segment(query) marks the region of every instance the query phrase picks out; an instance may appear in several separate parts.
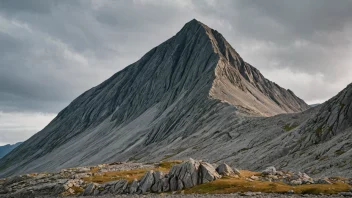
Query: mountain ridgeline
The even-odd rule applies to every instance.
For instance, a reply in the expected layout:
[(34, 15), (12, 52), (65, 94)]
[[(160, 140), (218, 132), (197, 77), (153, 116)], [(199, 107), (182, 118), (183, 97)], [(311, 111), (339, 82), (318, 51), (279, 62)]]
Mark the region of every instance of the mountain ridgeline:
[(14, 144), (9, 144), (2, 146), (0, 146), (0, 158), (1, 158), (14, 149), (22, 143), (23, 142), (19, 142)]
[[(290, 166), (286, 160), (295, 159), (297, 148), (310, 149), (317, 146), (321, 140), (327, 141), (338, 133), (343, 128), (348, 129), (351, 115), (349, 110), (338, 111), (337, 123), (331, 121), (322, 126), (316, 142), (299, 139), (317, 134), (313, 125), (315, 116), (323, 116), (327, 114), (317, 114), (318, 110), (325, 112), (325, 104), (309, 109), (308, 105), (291, 91), (283, 88), (265, 78), (256, 68), (245, 62), (224, 38), (221, 34), (196, 20), (191, 20), (176, 35), (148, 52), (139, 60), (117, 73), (101, 84), (85, 92), (59, 113), (51, 123), (3, 158), (0, 162), (0, 176), (41, 171), (54, 171), (62, 168), (118, 161), (152, 161), (172, 159), (185, 159), (191, 157), (219, 162), (223, 161), (240, 167), (258, 169), (265, 165), (274, 164), (283, 167)], [(311, 126), (313, 131), (303, 131), (305, 125)], [(341, 106), (350, 108), (348, 101), (344, 101)], [(303, 162), (299, 161), (291, 166), (296, 166)], [(290, 129), (290, 133), (284, 133), (285, 129)], [(325, 129), (331, 126), (331, 131)], [(334, 101), (330, 104), (335, 105)]]

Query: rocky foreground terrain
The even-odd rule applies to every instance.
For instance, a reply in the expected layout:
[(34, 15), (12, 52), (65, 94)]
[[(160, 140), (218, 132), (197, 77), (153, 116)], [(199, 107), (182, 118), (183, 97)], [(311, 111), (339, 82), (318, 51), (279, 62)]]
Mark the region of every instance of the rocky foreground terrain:
[(316, 194), (320, 195), (329, 194), (336, 196), (352, 196), (352, 179), (339, 177), (321, 178), (312, 178), (306, 174), (301, 172), (279, 171), (274, 167), (269, 167), (261, 172), (241, 171), (224, 164), (217, 165), (191, 159), (185, 162), (176, 161), (172, 162), (164, 162), (152, 164), (130, 163), (123, 163), (103, 164), (98, 166), (64, 169), (56, 173), (49, 173), (29, 174), (16, 176), (1, 180), (0, 185), (0, 197), (12, 198), (23, 197), (85, 196), (93, 196), (112, 197), (116, 195), (120, 195), (156, 197), (162, 195), (170, 197), (209, 197), (209, 195), (199, 195), (202, 194), (215, 194), (211, 197), (225, 197), (230, 196), (239, 197), (243, 196), (266, 197), (284, 197), (296, 194)]

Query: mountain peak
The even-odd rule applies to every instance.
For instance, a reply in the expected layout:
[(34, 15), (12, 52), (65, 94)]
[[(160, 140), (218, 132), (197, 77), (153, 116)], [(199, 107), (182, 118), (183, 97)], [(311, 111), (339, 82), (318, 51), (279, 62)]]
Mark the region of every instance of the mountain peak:
[[(257, 69), (245, 62), (220, 33), (194, 19), (189, 22), (173, 37), (146, 53), (142, 58), (111, 77), (99, 85), (82, 94), (63, 110), (58, 115), (51, 123), (1, 160), (0, 165), (1, 175), (8, 175), (20, 172), (40, 171), (88, 164), (103, 163), (107, 161), (123, 161), (153, 145), (167, 141), (174, 142), (178, 138), (184, 139), (198, 133), (206, 132), (232, 116), (270, 116), (282, 113), (297, 112), (307, 109), (308, 105), (298, 97), (265, 78)], [(52, 164), (61, 164), (54, 168)]]

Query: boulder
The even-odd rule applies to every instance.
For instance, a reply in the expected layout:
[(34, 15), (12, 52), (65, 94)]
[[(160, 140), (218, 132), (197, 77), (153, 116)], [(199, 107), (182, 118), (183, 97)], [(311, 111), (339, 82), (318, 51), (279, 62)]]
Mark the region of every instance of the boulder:
[(271, 167), (267, 167), (263, 172), (262, 170), (262, 175), (275, 175), (276, 173), (276, 168), (272, 166)]
[(170, 180), (170, 184), (169, 184), (171, 192), (172, 191), (177, 191), (178, 189), (178, 181), (177, 176), (173, 175), (174, 176), (171, 176)]
[(95, 183), (92, 183), (88, 184), (88, 185), (83, 192), (82, 195), (85, 196), (93, 195), (94, 194), (94, 190), (100, 185)]
[(302, 185), (302, 181), (300, 180), (292, 180), (291, 182), (290, 180), (290, 185)]
[(60, 195), (61, 193), (65, 192), (65, 188), (63, 187), (64, 186), (59, 184), (55, 186), (52, 191), (51, 196), (56, 197)]
[(314, 183), (317, 184), (333, 184), (326, 178), (322, 178), (324, 179), (318, 179), (314, 180)]
[(162, 186), (163, 186), (162, 182), (162, 178), (164, 177), (163, 173), (159, 171), (155, 171), (153, 174), (154, 179), (154, 183), (151, 188), (151, 191), (154, 192), (162, 192)]
[(178, 180), (177, 183), (177, 190), (182, 190), (184, 188), (184, 184), (183, 184), (182, 180)]
[(176, 179), (182, 181), (183, 187), (188, 188), (192, 187), (198, 184), (199, 168), (200, 163), (198, 161), (191, 159), (188, 161), (184, 162), (184, 163), (172, 166), (172, 167), (169, 173), (170, 177), (176, 176), (174, 177), (178, 178)]
[(239, 175), (239, 171), (237, 169), (236, 173), (230, 166), (225, 163), (221, 164), (216, 168), (216, 170), (220, 175), (225, 176), (231, 176), (236, 174)]
[(138, 189), (138, 192), (143, 194), (147, 192), (148, 190), (149, 192), (151, 188), (154, 183), (154, 178), (153, 174), (154, 172), (155, 171), (151, 170), (145, 173), (145, 174), (140, 181)]
[(110, 193), (115, 194), (122, 194), (125, 190), (127, 188), (128, 182), (127, 180), (119, 180), (115, 182), (110, 188)]
[(162, 181), (162, 191), (165, 192), (170, 191), (169, 178), (168, 177), (164, 177), (161, 181)]
[(137, 180), (138, 179), (134, 179), (130, 185), (129, 189), (129, 193), (132, 194), (138, 193), (137, 192), (139, 186), (139, 184)]
[(199, 184), (207, 183), (215, 180), (222, 177), (216, 172), (216, 171), (214, 167), (210, 164), (206, 162), (201, 162), (199, 168), (199, 179), (198, 177)]

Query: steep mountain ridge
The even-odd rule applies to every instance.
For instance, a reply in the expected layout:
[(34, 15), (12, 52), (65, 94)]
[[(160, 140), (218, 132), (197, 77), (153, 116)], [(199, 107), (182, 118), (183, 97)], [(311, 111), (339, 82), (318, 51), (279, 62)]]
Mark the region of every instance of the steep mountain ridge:
[(183, 152), (194, 144), (188, 141), (200, 141), (209, 134), (217, 133), (220, 137), (223, 129), (230, 130), (254, 116), (269, 116), (281, 113), (296, 112), (307, 109), (308, 105), (289, 91), (282, 88), (263, 77), (258, 70), (246, 63), (242, 59), (220, 34), (196, 20), (192, 20), (188, 23), (173, 37), (151, 50), (139, 60), (117, 73), (101, 84), (85, 92), (62, 111), (58, 115), (50, 124), (3, 158), (0, 162), (0, 176), (4, 176), (27, 172), (55, 170), (62, 168), (116, 161), (131, 160), (143, 160), (160, 159), (172, 151)]
[(219, 54), (219, 61), (215, 70), (215, 77), (210, 95), (217, 99), (227, 102), (250, 114), (262, 116), (270, 116), (282, 113), (298, 112), (308, 109), (308, 105), (291, 91), (282, 88), (276, 84), (266, 79), (256, 68), (245, 62), (220, 33), (203, 24), (202, 25), (206, 31), (211, 41), (215, 53)]

